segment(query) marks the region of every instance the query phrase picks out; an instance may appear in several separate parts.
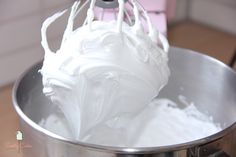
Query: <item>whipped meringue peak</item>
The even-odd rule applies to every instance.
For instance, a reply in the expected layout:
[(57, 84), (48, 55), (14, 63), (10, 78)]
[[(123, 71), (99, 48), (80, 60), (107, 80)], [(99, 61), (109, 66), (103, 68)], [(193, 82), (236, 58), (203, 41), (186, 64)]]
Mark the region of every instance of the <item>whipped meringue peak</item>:
[[(92, 0), (87, 13), (86, 23), (82, 26), (74, 30), (73, 27), (73, 21), (78, 13), (80, 2), (76, 1), (72, 6), (67, 26), (65, 30), (60, 48), (57, 52), (52, 52), (49, 48), (46, 35), (47, 27), (58, 18), (63, 15), (66, 11), (57, 13), (50, 17), (44, 22), (41, 30), (42, 38), (42, 46), (45, 52), (45, 55), (41, 71), (43, 82), (43, 93), (52, 100), (54, 104), (58, 105), (64, 115), (73, 139), (79, 140), (84, 139), (94, 127), (106, 123), (106, 122), (123, 115), (128, 115), (131, 117), (144, 109), (167, 83), (170, 72), (168, 66), (168, 50), (169, 46), (165, 37), (154, 29), (147, 15), (147, 23), (149, 26), (149, 33), (144, 32), (140, 21), (138, 7), (135, 0), (132, 2), (134, 6), (134, 15), (136, 20), (134, 25), (130, 26), (123, 21), (124, 15), (124, 4), (123, 0), (119, 0), (119, 11), (117, 20), (107, 22), (94, 20), (94, 14), (93, 10), (96, 0)], [(158, 43), (163, 45), (158, 47)]]

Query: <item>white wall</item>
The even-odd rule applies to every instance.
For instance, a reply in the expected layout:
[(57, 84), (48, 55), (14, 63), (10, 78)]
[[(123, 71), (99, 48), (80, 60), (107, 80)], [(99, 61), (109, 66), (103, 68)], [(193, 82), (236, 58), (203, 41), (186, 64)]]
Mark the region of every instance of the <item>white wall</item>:
[(189, 18), (195, 21), (203, 23), (217, 28), (230, 33), (236, 34), (236, 0), (190, 0)]
[[(44, 53), (40, 43), (41, 39), (40, 31), (42, 23), (45, 19), (47, 17), (58, 11), (69, 7), (73, 2), (73, 0), (0, 0), (0, 87), (13, 82), (20, 74), (32, 65), (39, 61), (43, 58)], [(60, 41), (60, 35), (64, 30), (67, 19), (66, 15), (50, 27), (48, 32), (51, 46), (54, 50), (59, 45)], [(81, 19), (77, 19), (78, 24), (82, 22)]]
[(175, 14), (173, 19), (170, 19), (172, 20), (168, 22), (172, 23), (184, 20), (187, 18), (188, 4), (189, 6), (188, 1), (189, 0), (176, 0), (176, 9)]
[(188, 19), (208, 25), (219, 29), (236, 35), (236, 0), (176, 0), (177, 2), (175, 17), (169, 22), (173, 23), (181, 21)]

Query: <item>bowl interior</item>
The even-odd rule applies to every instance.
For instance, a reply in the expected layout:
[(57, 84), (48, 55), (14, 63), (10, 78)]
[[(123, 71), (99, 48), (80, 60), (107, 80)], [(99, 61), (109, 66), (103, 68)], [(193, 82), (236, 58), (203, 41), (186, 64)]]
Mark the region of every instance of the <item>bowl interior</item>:
[[(224, 129), (230, 126), (235, 122), (236, 112), (236, 73), (231, 69), (222, 63), (210, 57), (188, 50), (177, 48), (171, 48), (169, 54), (169, 64), (171, 71), (171, 75), (167, 86), (163, 88), (158, 97), (171, 99), (178, 104), (181, 104), (178, 97), (182, 96), (186, 97), (188, 102), (194, 102), (195, 106), (202, 112), (212, 116), (215, 122), (220, 124), (223, 129)], [(51, 101), (47, 98), (46, 98), (42, 92), (42, 81), (41, 75), (38, 71), (41, 67), (43, 63), (39, 63), (26, 72), (19, 82), (16, 92), (16, 101), (20, 108), (26, 116), (36, 123), (40, 122), (42, 118), (46, 118), (55, 110), (55, 106), (51, 105)]]

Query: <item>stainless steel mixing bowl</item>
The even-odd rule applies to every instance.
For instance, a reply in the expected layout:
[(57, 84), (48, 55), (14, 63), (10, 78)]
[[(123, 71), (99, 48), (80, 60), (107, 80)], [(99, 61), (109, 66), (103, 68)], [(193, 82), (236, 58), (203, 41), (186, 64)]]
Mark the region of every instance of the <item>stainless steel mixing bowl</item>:
[(153, 156), (162, 157), (187, 156), (191, 157), (206, 156), (236, 156), (236, 122), (236, 72), (224, 64), (212, 58), (189, 50), (171, 47), (169, 55), (170, 60), (169, 62), (171, 73), (170, 79), (168, 85), (161, 91), (160, 96), (172, 99), (178, 103), (178, 95), (182, 95), (187, 96), (188, 100), (193, 101), (199, 110), (213, 116), (215, 122), (220, 123), (223, 128), (223, 131), (208, 137), (186, 143), (160, 147), (136, 148), (130, 148), (110, 147), (79, 142), (64, 138), (42, 128), (37, 124), (41, 119), (46, 117), (52, 112), (53, 108), (48, 99), (42, 94), (42, 88), (41, 75), (37, 72), (41, 67), (41, 63), (34, 66), (21, 76), (15, 84), (13, 92), (13, 104), (20, 118), (21, 131), (24, 135), (23, 143), (31, 147), (23, 148), (24, 157), (114, 157), (118, 156), (129, 157), (149, 157)]

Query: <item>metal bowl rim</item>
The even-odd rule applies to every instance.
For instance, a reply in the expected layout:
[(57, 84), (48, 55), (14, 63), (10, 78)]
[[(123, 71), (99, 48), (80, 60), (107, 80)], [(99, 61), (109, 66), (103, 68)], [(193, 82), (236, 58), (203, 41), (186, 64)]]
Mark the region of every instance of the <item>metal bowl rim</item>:
[[(26, 70), (16, 81), (14, 84), (13, 89), (12, 95), (13, 105), (18, 115), (28, 126), (33, 128), (34, 130), (39, 132), (40, 134), (48, 136), (53, 139), (65, 143), (80, 146), (78, 147), (83, 147), (87, 149), (110, 153), (125, 154), (142, 154), (159, 153), (180, 150), (182, 150), (196, 146), (197, 146), (215, 141), (221, 138), (229, 133), (233, 130), (236, 129), (236, 122), (235, 122), (226, 128), (219, 132), (215, 134), (196, 140), (184, 143), (163, 146), (153, 147), (124, 147), (106, 146), (88, 143), (83, 142), (70, 139), (57, 135), (41, 127), (24, 114), (24, 113), (19, 106), (17, 102), (17, 90), (21, 82), (26, 74), (30, 71), (36, 66), (42, 62), (43, 61), (40, 61)], [(214, 62), (225, 68), (236, 75), (236, 72), (228, 66), (222, 62), (210, 56), (196, 52), (195, 51), (181, 48), (173, 47), (172, 45), (171, 49), (180, 49), (190, 51), (187, 53), (191, 53), (191, 54), (199, 57), (204, 58), (212, 62)]]

